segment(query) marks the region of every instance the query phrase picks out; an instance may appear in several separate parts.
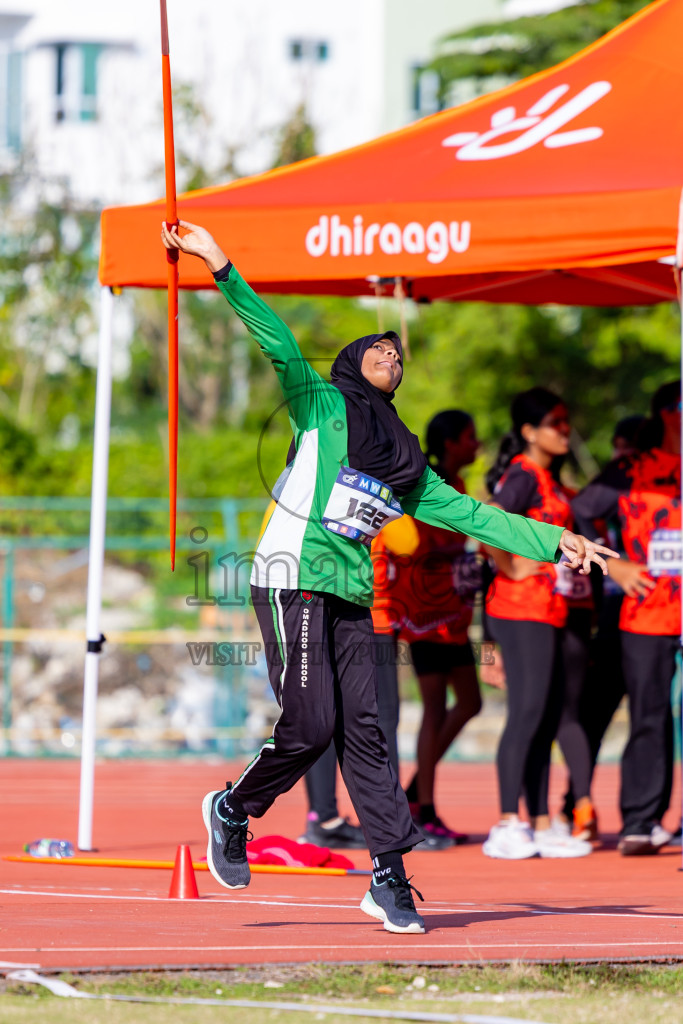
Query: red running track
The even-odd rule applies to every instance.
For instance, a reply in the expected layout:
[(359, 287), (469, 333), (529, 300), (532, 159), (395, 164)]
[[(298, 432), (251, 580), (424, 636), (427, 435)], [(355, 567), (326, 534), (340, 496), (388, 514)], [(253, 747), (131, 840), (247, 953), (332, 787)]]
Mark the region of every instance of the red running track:
[[(423, 907), (428, 929), (424, 936), (393, 936), (357, 909), (368, 881), (361, 877), (254, 876), (250, 888), (233, 894), (219, 886), (207, 872), (197, 872), (200, 901), (168, 900), (170, 871), (56, 866), (0, 861), (0, 969), (11, 963), (47, 968), (137, 967), (319, 961), (453, 962), (491, 960), (622, 959), (683, 959), (683, 879), (680, 850), (666, 849), (655, 857), (622, 859), (616, 851), (618, 768), (600, 765), (594, 791), (606, 843), (589, 857), (577, 860), (492, 861), (481, 854), (481, 842), (497, 816), (494, 766), (448, 763), (439, 770), (439, 807), (446, 821), (472, 834), (472, 844), (437, 853), (412, 853), (406, 863), (425, 899)], [(200, 809), (202, 795), (232, 777), (223, 767), (205, 763), (119, 761), (97, 766), (94, 840), (100, 857), (173, 860), (178, 843), (189, 843), (195, 861), (205, 854), (206, 836)], [(6, 760), (0, 763), (2, 793), (0, 855), (20, 853), (23, 843), (43, 835), (76, 840), (79, 770), (77, 762)], [(276, 833), (295, 837), (304, 826), (305, 800), (301, 783), (253, 826), (256, 836)], [(558, 768), (553, 774), (553, 798), (556, 806), (565, 772)], [(364, 851), (352, 852), (357, 867), (369, 867)], [(666, 821), (674, 828), (679, 816), (674, 810)]]

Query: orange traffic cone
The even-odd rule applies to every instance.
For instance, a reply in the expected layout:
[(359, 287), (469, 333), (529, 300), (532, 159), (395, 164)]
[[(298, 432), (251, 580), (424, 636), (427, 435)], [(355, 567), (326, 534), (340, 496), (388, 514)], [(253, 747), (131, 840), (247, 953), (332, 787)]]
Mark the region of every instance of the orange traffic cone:
[(198, 899), (199, 895), (190, 853), (189, 845), (178, 845), (169, 893), (169, 899)]

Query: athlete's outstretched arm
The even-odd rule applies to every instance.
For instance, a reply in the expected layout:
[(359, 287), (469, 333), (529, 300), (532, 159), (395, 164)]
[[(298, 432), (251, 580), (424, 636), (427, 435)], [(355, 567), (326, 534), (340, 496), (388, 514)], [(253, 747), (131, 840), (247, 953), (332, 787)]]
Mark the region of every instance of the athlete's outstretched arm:
[(209, 232), (202, 227), (181, 220), (179, 224), (183, 231), (182, 236), (174, 226), (171, 231), (162, 223), (162, 240), (165, 246), (201, 258), (215, 277), (217, 287), (229, 302), (265, 355), (270, 359), (277, 374), (294, 423), (299, 429), (304, 430), (330, 415), (339, 395), (311, 366), (303, 356), (291, 331), (281, 319), (247, 284)]
[(617, 553), (560, 527), (532, 520), (520, 515), (508, 513), (493, 505), (487, 505), (457, 491), (448, 485), (428, 467), (414, 489), (399, 499), (403, 510), (416, 518), (435, 526), (456, 530), (494, 547), (538, 561), (557, 562), (564, 552), (572, 568), (578, 568), (583, 575), (589, 573), (591, 561), (597, 563), (605, 574), (606, 566), (602, 555), (618, 557)]

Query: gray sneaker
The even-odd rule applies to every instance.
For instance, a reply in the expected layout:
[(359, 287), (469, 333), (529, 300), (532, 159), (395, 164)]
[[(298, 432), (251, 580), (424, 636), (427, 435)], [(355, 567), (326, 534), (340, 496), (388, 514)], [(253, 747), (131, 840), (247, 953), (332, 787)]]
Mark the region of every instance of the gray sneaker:
[(230, 889), (245, 888), (250, 882), (250, 870), (246, 853), (246, 842), (253, 837), (248, 828), (248, 819), (240, 821), (230, 819), (227, 815), (224, 800), (231, 787), (231, 783), (227, 783), (227, 790), (209, 792), (205, 797), (202, 804), (202, 816), (208, 832), (207, 861), (210, 872), (220, 884)]
[(425, 933), (424, 920), (416, 911), (412, 894), (414, 891), (422, 902), (424, 897), (410, 884), (408, 879), (393, 873), (382, 883), (376, 884), (373, 877), (369, 890), (364, 897), (359, 908), (370, 916), (383, 921), (385, 930), (395, 933)]

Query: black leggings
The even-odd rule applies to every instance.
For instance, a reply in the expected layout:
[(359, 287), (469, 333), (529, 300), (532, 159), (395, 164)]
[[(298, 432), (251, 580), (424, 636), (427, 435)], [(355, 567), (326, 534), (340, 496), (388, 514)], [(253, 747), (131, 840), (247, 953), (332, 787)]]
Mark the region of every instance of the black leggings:
[(588, 738), (581, 719), (582, 699), (586, 685), (589, 657), (592, 616), (592, 609), (574, 608), (569, 611), (567, 624), (561, 632), (560, 641), (562, 653), (561, 664), (563, 675), (563, 689), (562, 712), (557, 735), (557, 739), (568, 767), (574, 799), (589, 797), (594, 763)]
[(562, 711), (561, 630), (548, 624), (533, 621), (500, 619), (488, 616), (488, 625), (492, 636), (501, 647), (507, 682), (507, 721), (499, 743), (497, 764), (502, 814), (517, 814), (520, 796), (524, 793), (529, 815), (535, 817), (548, 814), (548, 793), (551, 747), (557, 731)]
[[(609, 725), (625, 694), (625, 686), (622, 668), (621, 635), (618, 624), (623, 594), (603, 594), (600, 610), (597, 634), (591, 642), (589, 650), (590, 657), (580, 703), (580, 721), (589, 744), (591, 763), (591, 782), (603, 738)], [(564, 814), (571, 819), (576, 799), (573, 786), (573, 781), (570, 776), (564, 804)]]

